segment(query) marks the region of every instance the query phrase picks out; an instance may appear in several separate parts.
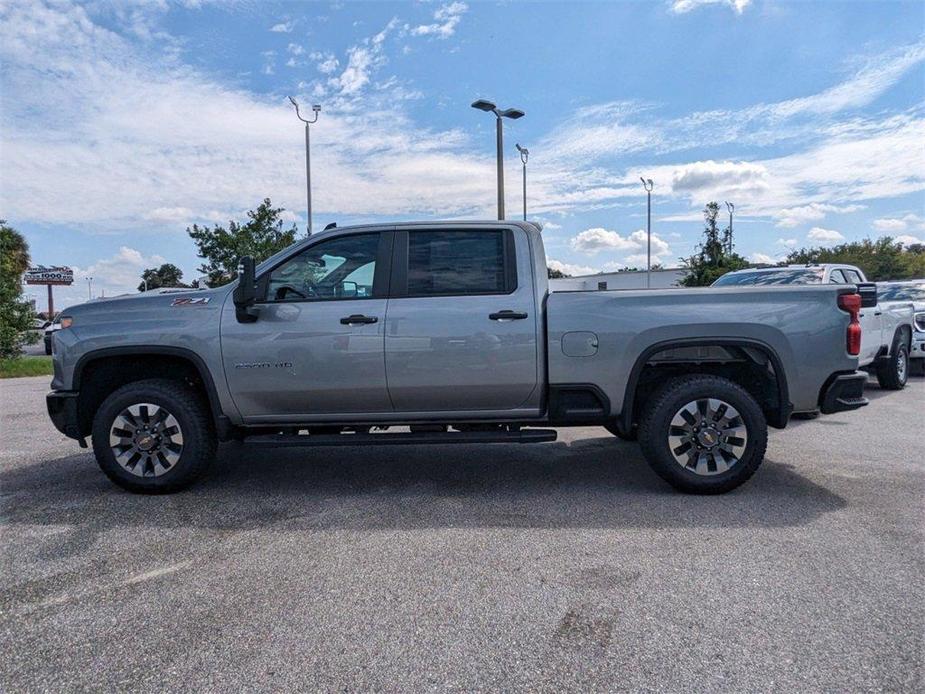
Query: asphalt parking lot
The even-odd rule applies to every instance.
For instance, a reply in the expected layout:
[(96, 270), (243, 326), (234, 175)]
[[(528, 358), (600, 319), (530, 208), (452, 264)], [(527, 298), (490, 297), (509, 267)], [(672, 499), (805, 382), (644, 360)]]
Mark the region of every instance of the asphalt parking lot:
[(869, 387), (870, 407), (773, 431), (765, 463), (749, 484), (723, 497), (677, 495), (649, 471), (635, 445), (618, 441), (599, 428), (561, 430), (558, 443), (527, 446), (353, 448), (268, 452), (228, 444), (210, 478), (190, 491), (169, 497), (137, 497), (111, 486), (86, 451), (54, 431), (43, 410), (48, 378), (0, 380), (0, 522), (3, 580), (0, 589), (0, 689), (7, 691), (80, 689), (197, 690), (255, 689), (433, 691), (458, 690), (700, 690), (753, 691), (922, 690), (925, 655), (925, 544), (923, 540), (925, 380), (915, 379), (899, 394)]

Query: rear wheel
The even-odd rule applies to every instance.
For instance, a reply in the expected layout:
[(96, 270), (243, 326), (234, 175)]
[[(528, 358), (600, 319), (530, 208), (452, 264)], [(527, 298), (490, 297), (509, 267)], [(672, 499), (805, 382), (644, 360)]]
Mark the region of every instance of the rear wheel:
[(166, 493), (180, 490), (192, 484), (206, 471), (213, 460), (217, 443), (207, 405), (197, 392), (180, 383), (171, 380), (153, 379), (128, 384), (112, 393), (102, 404), (94, 417), (92, 435), (94, 453), (103, 472), (116, 484), (130, 491), (144, 493)]
[(909, 371), (909, 358), (908, 345), (901, 335), (897, 335), (894, 339), (893, 349), (885, 361), (878, 366), (876, 373), (879, 385), (883, 388), (893, 390), (898, 390), (905, 387)]
[(688, 493), (714, 494), (727, 492), (747, 481), (762, 463), (767, 443), (767, 426), (765, 417), (759, 405), (749, 393), (733, 382), (717, 376), (697, 375), (676, 378), (669, 381), (653, 395), (648, 404), (639, 428), (639, 438), (643, 453), (654, 471), (675, 488)]

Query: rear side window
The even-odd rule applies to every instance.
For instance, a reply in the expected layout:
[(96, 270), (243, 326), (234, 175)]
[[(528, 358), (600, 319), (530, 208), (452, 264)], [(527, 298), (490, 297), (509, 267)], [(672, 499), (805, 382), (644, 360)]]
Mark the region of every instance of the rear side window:
[(409, 296), (446, 295), (451, 294), (501, 294), (507, 292), (506, 253), (505, 231), (411, 231), (408, 240), (408, 279), (407, 292)]
[(830, 274), (829, 283), (842, 284), (846, 284), (847, 281), (843, 273), (840, 269), (833, 269)]
[(844, 273), (847, 279), (848, 283), (853, 284), (857, 284), (862, 283), (861, 277), (857, 271), (849, 269), (845, 269)]

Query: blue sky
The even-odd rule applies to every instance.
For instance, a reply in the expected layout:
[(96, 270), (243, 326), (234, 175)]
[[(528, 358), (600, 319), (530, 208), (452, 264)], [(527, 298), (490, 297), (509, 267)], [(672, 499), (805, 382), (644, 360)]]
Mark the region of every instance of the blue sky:
[(527, 111), (526, 118), (505, 125), (508, 216), (521, 210), (520, 167), (514, 142), (530, 147), (528, 203), (531, 217), (543, 221), (550, 263), (575, 274), (644, 263), (645, 198), (638, 176), (654, 178), (654, 251), (667, 266), (692, 252), (700, 237), (700, 210), (708, 200), (735, 202), (738, 251), (758, 262), (780, 258), (790, 248), (890, 234), (910, 242), (925, 239), (925, 7), (922, 2), (780, 2), (772, 0), (677, 0), (597, 3), (447, 2), (209, 2), (205, 0), (73, 3), (10, 0), (0, 6), (0, 215), (27, 235), (35, 263), (75, 266), (78, 284), (57, 294), (64, 303), (86, 297), (85, 275), (94, 276), (94, 292), (118, 293), (133, 289), (143, 268), (173, 261), (194, 279), (198, 262), (185, 229), (190, 223), (228, 222), (269, 196), (304, 230), (303, 132), (285, 97), (324, 105), (312, 132), (315, 224), (418, 218), (491, 218), (495, 213), (493, 119), (468, 107), (480, 96)]

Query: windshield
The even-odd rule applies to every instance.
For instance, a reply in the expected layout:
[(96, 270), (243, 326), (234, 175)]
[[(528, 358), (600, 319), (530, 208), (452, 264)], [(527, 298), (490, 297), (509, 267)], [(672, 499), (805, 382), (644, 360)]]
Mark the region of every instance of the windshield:
[(878, 299), (885, 301), (906, 301), (925, 302), (925, 283), (913, 285), (891, 285), (878, 287)]
[(822, 282), (823, 271), (819, 269), (789, 269), (784, 268), (759, 271), (742, 272), (742, 273), (735, 272), (724, 275), (715, 281), (712, 286), (753, 285), (757, 286), (772, 285), (796, 285), (817, 284)]

